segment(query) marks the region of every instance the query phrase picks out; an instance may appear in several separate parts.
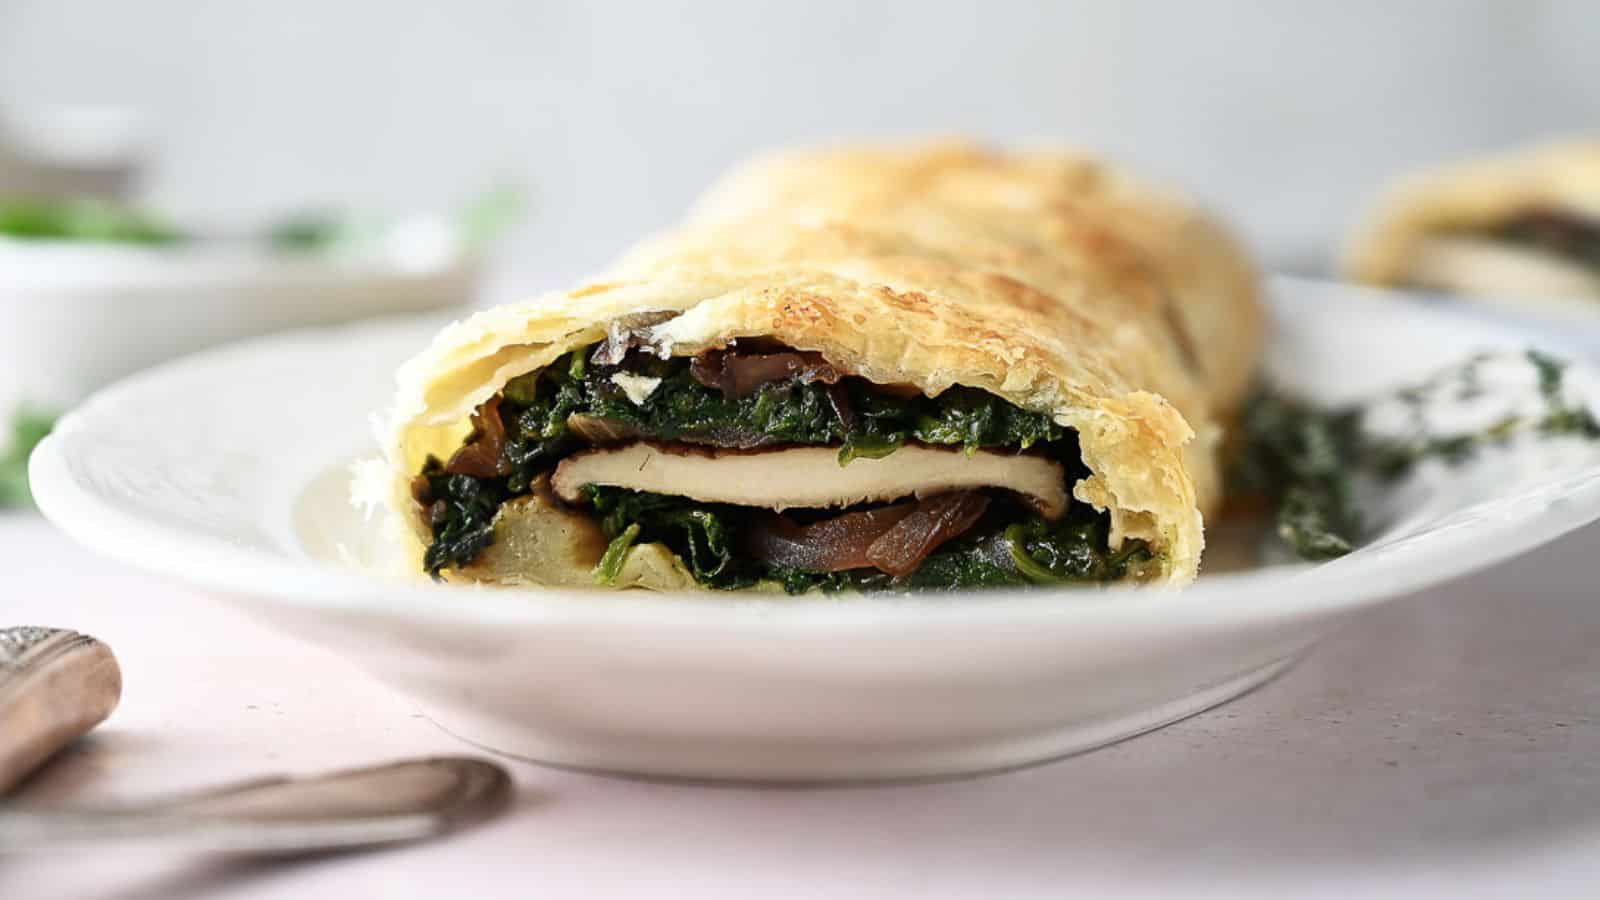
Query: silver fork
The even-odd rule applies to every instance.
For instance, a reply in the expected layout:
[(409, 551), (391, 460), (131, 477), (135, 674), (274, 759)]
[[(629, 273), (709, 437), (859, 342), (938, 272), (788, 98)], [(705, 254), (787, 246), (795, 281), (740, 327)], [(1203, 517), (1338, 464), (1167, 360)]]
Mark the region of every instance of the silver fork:
[[(0, 812), (0, 852), (87, 845), (107, 841), (173, 844), (192, 850), (280, 854), (381, 845), (436, 837), (491, 816), (505, 806), (512, 792), (510, 775), (492, 762), (463, 757), (408, 760), (308, 777), (268, 777), (144, 803), (93, 808), (18, 808)], [(122, 676), (109, 647), (93, 638), (67, 630), (25, 627), (0, 629), (0, 795), (5, 793), (62, 747), (89, 731), (109, 715), (119, 700)]]

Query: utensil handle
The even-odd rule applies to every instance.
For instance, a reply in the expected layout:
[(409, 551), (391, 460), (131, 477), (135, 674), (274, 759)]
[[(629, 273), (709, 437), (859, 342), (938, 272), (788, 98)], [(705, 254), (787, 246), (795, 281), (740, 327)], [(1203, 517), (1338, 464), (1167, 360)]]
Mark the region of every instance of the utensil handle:
[(290, 853), (369, 846), (422, 839), (443, 832), (436, 817), (425, 814), (317, 821), (257, 821), (222, 818), (203, 818), (135, 810), (98, 810), (0, 813), (0, 854), (28, 851), (65, 850), (110, 843), (178, 847), (190, 852)]
[(7, 792), (56, 752), (106, 719), (116, 706), (121, 694), (121, 672), (109, 647), (91, 637), (67, 630), (35, 627), (0, 628), (0, 796)]
[(415, 759), (312, 776), (260, 778), (132, 806), (62, 809), (18, 809), (0, 814), (0, 853), (76, 847), (107, 842), (176, 845), (187, 851), (280, 854), (381, 845), (442, 835), (492, 816), (505, 807), (513, 791), (509, 773), (491, 762), (465, 757)]

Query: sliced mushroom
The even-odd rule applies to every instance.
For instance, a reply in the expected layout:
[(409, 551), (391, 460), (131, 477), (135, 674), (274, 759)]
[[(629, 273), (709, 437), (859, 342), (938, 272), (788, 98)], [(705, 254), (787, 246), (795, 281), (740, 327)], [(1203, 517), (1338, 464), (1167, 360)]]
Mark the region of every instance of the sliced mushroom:
[(729, 398), (741, 398), (753, 394), (765, 384), (793, 380), (803, 383), (819, 382), (835, 386), (843, 375), (815, 352), (786, 351), (767, 353), (757, 353), (734, 350), (713, 350), (700, 354), (691, 361), (691, 376), (702, 385), (720, 390)]
[(446, 472), (482, 478), (500, 477), (510, 474), (511, 468), (504, 456), (506, 430), (499, 412), (501, 397), (497, 395), (472, 412), (470, 419), (473, 429), (472, 435), (464, 445), (458, 449), (445, 466)]
[(1032, 504), (1048, 519), (1058, 518), (1069, 503), (1065, 472), (1059, 463), (1038, 455), (979, 451), (969, 457), (963, 450), (909, 445), (882, 459), (859, 458), (841, 467), (835, 447), (799, 447), (753, 452), (726, 451), (640, 443), (586, 451), (561, 461), (551, 482), (559, 498), (570, 503), (581, 502), (583, 487), (593, 484), (687, 497), (694, 500), (775, 509), (844, 507), (864, 502), (928, 496), (964, 489), (997, 488), (1014, 492)]

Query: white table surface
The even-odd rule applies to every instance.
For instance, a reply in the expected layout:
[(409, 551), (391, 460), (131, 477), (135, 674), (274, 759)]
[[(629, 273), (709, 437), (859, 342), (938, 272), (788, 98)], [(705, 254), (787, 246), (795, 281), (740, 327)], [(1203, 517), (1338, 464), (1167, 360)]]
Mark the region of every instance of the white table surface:
[[(0, 858), (0, 898), (372, 897), (819, 896), (1147, 896), (1189, 893), (1236, 897), (1596, 896), (1600, 889), (1600, 601), (1595, 585), (1600, 529), (1592, 528), (1510, 565), (1367, 613), (1279, 680), (1229, 705), (1105, 750), (1006, 774), (938, 784), (822, 789), (763, 789), (659, 784), (569, 773), (511, 761), (519, 798), (503, 818), (437, 843), (295, 863), (253, 864), (124, 851)], [(74, 627), (111, 643), (125, 672), (123, 704), (105, 725), (34, 777), (11, 802), (47, 803), (128, 799), (268, 772), (314, 771), (412, 755), (473, 752), (422, 718), (409, 703), (326, 651), (297, 644), (206, 596), (89, 556), (33, 516), (0, 514), (0, 622)]]

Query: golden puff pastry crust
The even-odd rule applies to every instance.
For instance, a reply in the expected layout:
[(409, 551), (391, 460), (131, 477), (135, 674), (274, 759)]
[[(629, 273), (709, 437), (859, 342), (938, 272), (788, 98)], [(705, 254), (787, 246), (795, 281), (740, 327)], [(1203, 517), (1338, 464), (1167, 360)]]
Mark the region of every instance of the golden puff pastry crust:
[(1150, 185), (1102, 159), (1069, 149), (1048, 146), (1005, 154), (966, 141), (950, 140), (912, 145), (848, 146), (781, 151), (757, 158), (736, 169), (712, 187), (692, 211), (691, 222), (785, 219), (791, 221), (858, 221), (863, 218), (890, 218), (901, 228), (920, 235), (953, 229), (1004, 241), (1017, 248), (1058, 257), (1075, 264), (1121, 273), (1124, 294), (1160, 297), (1179, 338), (1200, 369), (1209, 398), (1220, 410), (1234, 410), (1250, 389), (1257, 360), (1253, 353), (1237, 351), (1260, 346), (1265, 326), (1258, 271), (1246, 249), (1230, 231), (1182, 197)]
[(1429, 239), (1444, 234), (1485, 231), (1527, 212), (1542, 210), (1569, 211), (1583, 217), (1600, 219), (1600, 141), (1551, 144), (1496, 157), (1474, 160), (1414, 174), (1398, 181), (1385, 192), (1372, 215), (1351, 240), (1344, 259), (1345, 274), (1353, 280), (1384, 286), (1404, 286), (1417, 254)]
[[(574, 290), (489, 309), (445, 329), (428, 349), (402, 367), (388, 438), (390, 502), (410, 527), (416, 555), (430, 535), (412, 510), (407, 484), (429, 455), (448, 456), (469, 431), (468, 414), (514, 378), (605, 338), (616, 323), (645, 312), (672, 314), (648, 329), (651, 344), (674, 355), (690, 355), (744, 338), (766, 338), (819, 354), (840, 369), (879, 383), (913, 385), (931, 397), (957, 384), (980, 388), (1075, 429), (1090, 476), (1074, 486), (1074, 496), (1110, 513), (1114, 540), (1143, 538), (1160, 554), (1163, 581), (1180, 585), (1195, 578), (1203, 546), (1203, 514), (1214, 509), (1221, 495), (1219, 414), (1238, 402), (1237, 392), (1259, 356), (1261, 317), (1253, 268), (1229, 237), (1174, 200), (1135, 190), (1103, 166), (1071, 157), (1005, 156), (960, 145), (843, 152), (773, 158), (740, 170), (712, 192), (686, 226), (638, 247), (600, 280)], [(681, 570), (647, 556), (623, 583), (666, 588), (682, 586)], [(1179, 241), (1179, 232), (1228, 259), (1216, 261)], [(1196, 282), (1168, 283), (1178, 273), (1191, 271)], [(917, 192), (932, 179), (947, 186)]]

